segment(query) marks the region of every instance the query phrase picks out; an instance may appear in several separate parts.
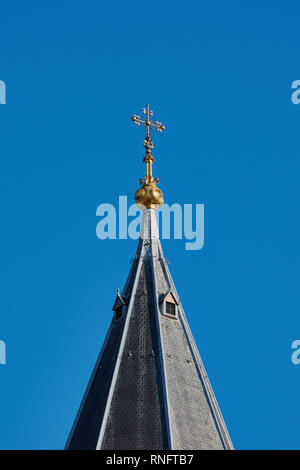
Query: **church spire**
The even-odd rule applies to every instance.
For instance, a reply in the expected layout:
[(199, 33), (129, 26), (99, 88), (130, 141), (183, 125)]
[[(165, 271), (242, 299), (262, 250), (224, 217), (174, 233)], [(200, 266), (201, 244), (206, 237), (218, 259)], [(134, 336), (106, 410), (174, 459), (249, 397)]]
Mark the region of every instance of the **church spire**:
[(152, 171), (152, 166), (154, 159), (152, 152), (154, 145), (151, 138), (151, 130), (155, 130), (158, 132), (165, 130), (165, 126), (159, 121), (152, 121), (153, 112), (150, 107), (148, 102), (145, 109), (144, 107), (142, 111), (144, 117), (141, 118), (139, 115), (134, 115), (131, 119), (135, 124), (139, 126), (141, 125), (146, 128), (146, 135), (143, 143), (146, 153), (143, 162), (146, 163), (146, 176), (138, 181), (143, 186), (135, 192), (135, 198), (137, 205), (142, 208), (151, 208), (158, 209), (163, 203), (163, 198), (162, 191), (156, 187), (159, 182), (159, 178), (153, 178)]
[[(136, 194), (136, 199), (144, 208), (140, 238), (128, 277), (122, 292), (118, 291), (113, 307), (114, 315), (66, 445), (67, 449), (137, 450), (163, 450), (232, 449), (232, 444), (193, 337), (160, 243), (155, 210), (163, 201), (161, 192), (157, 187), (151, 171), (151, 165), (153, 161), (150, 131), (154, 128), (163, 130), (161, 123), (151, 123), (149, 105), (144, 111), (145, 119), (135, 116), (133, 120), (146, 126), (145, 161), (148, 170), (141, 187)], [(193, 306), (198, 308), (199, 302)]]

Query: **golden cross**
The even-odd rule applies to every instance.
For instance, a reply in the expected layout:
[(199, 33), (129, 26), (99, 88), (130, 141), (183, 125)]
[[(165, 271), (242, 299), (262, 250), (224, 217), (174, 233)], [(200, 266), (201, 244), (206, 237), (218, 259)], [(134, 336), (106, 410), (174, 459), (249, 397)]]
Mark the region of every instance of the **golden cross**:
[(161, 122), (157, 121), (155, 122), (151, 121), (151, 117), (153, 116), (153, 112), (150, 108), (149, 103), (147, 103), (146, 106), (142, 111), (144, 115), (144, 118), (142, 118), (138, 115), (134, 115), (131, 119), (136, 125), (143, 125), (143, 127), (146, 127), (146, 137), (144, 142), (144, 146), (146, 150), (146, 154), (151, 154), (151, 150), (154, 146), (151, 140), (150, 131), (152, 129), (156, 129), (158, 133), (159, 132), (165, 131), (165, 127)]
[[(136, 125), (146, 127), (146, 136), (143, 144), (146, 150), (146, 154), (143, 161), (146, 163), (146, 167), (147, 173), (145, 180), (146, 182), (150, 183), (154, 181), (152, 175), (152, 163), (154, 159), (150, 151), (154, 148), (151, 137), (150, 132), (153, 128), (158, 132), (165, 130), (165, 126), (159, 121), (154, 122), (150, 119), (153, 115), (153, 111), (149, 109), (150, 107), (148, 102), (145, 109), (144, 107), (142, 111), (144, 116), (142, 119), (139, 115), (134, 115), (131, 119)], [(154, 179), (157, 181), (158, 183), (158, 179)], [(139, 181), (142, 183), (142, 180)]]

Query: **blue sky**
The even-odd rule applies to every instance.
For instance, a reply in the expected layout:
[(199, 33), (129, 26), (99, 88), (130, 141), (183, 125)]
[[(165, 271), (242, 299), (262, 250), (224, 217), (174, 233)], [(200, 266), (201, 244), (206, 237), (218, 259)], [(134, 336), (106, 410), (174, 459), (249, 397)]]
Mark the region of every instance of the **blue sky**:
[(184, 240), (164, 240), (163, 247), (188, 318), (236, 449), (299, 449), (299, 403), (300, 367), (291, 363), (291, 342), (300, 337), (299, 252), (299, 140), (300, 106), (291, 104), (291, 83), (299, 77), (299, 5), (296, 1), (208, 2), (121, 2), (73, 1), (33, 2), (2, 2), (0, 21), (0, 77), (7, 85), (7, 105), (0, 105), (0, 187), (1, 205), (0, 338), (7, 344), (7, 365), (0, 365), (0, 449), (62, 449), (107, 329), (117, 288), (124, 285), (137, 244), (132, 240), (99, 240), (96, 236), (96, 207), (103, 202), (117, 204), (119, 195), (127, 195), (130, 204), (144, 171), (141, 161), (143, 133), (129, 121), (149, 100), (157, 118), (166, 124), (166, 133), (155, 137), (155, 176), (159, 176), (166, 203), (205, 204), (205, 245), (201, 251), (185, 251)]

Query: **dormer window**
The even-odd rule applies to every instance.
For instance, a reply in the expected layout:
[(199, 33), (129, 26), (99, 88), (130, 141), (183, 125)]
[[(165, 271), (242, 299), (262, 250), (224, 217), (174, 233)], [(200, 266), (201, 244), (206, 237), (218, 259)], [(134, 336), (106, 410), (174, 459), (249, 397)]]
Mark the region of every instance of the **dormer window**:
[(176, 311), (175, 304), (170, 302), (166, 301), (166, 313), (170, 315), (174, 315), (175, 317)]
[(126, 309), (126, 298), (121, 295), (119, 289), (118, 292), (117, 297), (116, 299), (112, 310), (114, 311), (114, 320), (117, 322), (121, 320), (125, 317)]
[(172, 292), (173, 291), (169, 291), (168, 293), (161, 297), (160, 304), (160, 310), (162, 314), (166, 316), (175, 319), (179, 318), (178, 317), (178, 302), (175, 296)]

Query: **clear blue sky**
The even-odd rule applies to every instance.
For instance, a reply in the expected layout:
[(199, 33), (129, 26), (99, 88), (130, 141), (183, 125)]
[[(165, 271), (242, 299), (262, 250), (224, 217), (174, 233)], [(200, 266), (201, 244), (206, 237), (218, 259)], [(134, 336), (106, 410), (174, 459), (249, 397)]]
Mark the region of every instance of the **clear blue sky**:
[(129, 118), (149, 100), (158, 118), (166, 124), (165, 134), (155, 137), (155, 176), (159, 176), (166, 203), (205, 203), (205, 245), (202, 251), (185, 251), (183, 240), (164, 241), (163, 247), (199, 349), (236, 448), (249, 449), (299, 449), (299, 404), (300, 366), (291, 364), (291, 342), (300, 337), (299, 251), (299, 141), (300, 107), (291, 104), (291, 82), (299, 78), (299, 4), (295, 1), (140, 2), (58, 1), (46, 2), (30, 1), (2, 2), (0, 21), (0, 79), (7, 83), (7, 105), (0, 105), (1, 278), (0, 283), (0, 338), (7, 343), (7, 365), (0, 367), (0, 449), (55, 449), (63, 447), (107, 329), (117, 288), (124, 285), (137, 242), (130, 240), (101, 241), (96, 238), (96, 207), (103, 202), (116, 203), (119, 195), (127, 195), (131, 203), (144, 169), (141, 163), (143, 132), (132, 125)]

